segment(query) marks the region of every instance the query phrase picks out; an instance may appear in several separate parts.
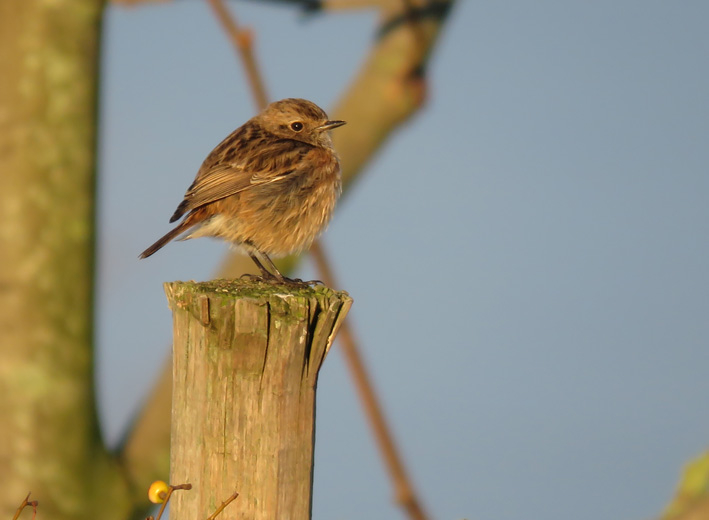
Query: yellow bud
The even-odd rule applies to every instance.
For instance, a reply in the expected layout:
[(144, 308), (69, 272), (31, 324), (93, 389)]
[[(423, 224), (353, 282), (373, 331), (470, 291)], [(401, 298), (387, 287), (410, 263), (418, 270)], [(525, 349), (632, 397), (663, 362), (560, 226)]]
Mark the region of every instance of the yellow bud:
[(157, 480), (152, 483), (149, 488), (148, 493), (148, 497), (151, 502), (157, 504), (164, 502), (166, 497), (169, 486), (164, 481)]

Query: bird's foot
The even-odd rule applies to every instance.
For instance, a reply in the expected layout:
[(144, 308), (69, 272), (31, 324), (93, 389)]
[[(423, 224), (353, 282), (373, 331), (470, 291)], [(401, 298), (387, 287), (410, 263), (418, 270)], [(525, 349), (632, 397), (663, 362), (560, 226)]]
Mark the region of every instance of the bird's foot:
[(283, 276), (279, 277), (270, 273), (260, 275), (249, 273), (245, 273), (239, 278), (260, 282), (272, 284), (281, 284), (293, 287), (307, 287), (315, 285), (325, 285), (321, 280), (311, 280), (307, 281), (297, 278), (290, 278)]
[(291, 286), (298, 287), (303, 287), (315, 285), (324, 285), (322, 281), (318, 280), (313, 280), (305, 281), (298, 278), (292, 279), (284, 276), (282, 280), (276, 279), (277, 281)]
[(259, 275), (251, 273), (244, 273), (238, 278), (258, 282), (272, 283), (276, 277)]

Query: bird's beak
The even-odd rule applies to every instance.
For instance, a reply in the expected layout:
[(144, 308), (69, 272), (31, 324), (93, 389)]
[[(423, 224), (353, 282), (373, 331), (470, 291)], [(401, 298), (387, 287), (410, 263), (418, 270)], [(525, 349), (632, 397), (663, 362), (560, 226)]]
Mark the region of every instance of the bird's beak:
[(317, 126), (317, 130), (322, 131), (328, 131), (346, 124), (346, 121), (338, 120), (330, 120), (332, 121), (327, 121), (322, 125), (318, 127)]

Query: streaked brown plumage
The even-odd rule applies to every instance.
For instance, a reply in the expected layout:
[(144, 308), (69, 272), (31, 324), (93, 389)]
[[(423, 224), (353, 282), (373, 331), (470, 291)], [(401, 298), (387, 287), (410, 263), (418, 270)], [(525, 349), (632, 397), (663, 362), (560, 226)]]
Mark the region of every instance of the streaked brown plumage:
[[(185, 239), (207, 236), (219, 237), (234, 244), (249, 254), (266, 278), (284, 279), (268, 256), (282, 256), (306, 249), (328, 224), (341, 189), (340, 167), (328, 131), (346, 123), (328, 120), (326, 113), (311, 101), (291, 98), (272, 103), (262, 112), (234, 131), (208, 155), (169, 222), (173, 222), (187, 214), (183, 221), (143, 252), (139, 257), (146, 258), (180, 235)], [(262, 259), (272, 270), (265, 269)]]

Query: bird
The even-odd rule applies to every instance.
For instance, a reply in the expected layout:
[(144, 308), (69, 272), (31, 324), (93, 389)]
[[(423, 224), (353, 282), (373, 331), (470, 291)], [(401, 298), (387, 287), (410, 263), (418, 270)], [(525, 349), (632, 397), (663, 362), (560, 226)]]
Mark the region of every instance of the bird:
[(173, 239), (183, 240), (207, 236), (223, 239), (251, 257), (266, 281), (294, 282), (279, 271), (271, 259), (299, 252), (309, 247), (316, 237), (327, 227), (342, 188), (340, 164), (329, 131), (346, 124), (341, 120), (330, 120), (324, 110), (311, 101), (298, 98), (288, 98), (269, 104), (264, 110), (235, 130), (209, 153), (170, 219), (170, 224), (183, 218), (180, 223), (140, 254), (141, 259), (151, 256)]

